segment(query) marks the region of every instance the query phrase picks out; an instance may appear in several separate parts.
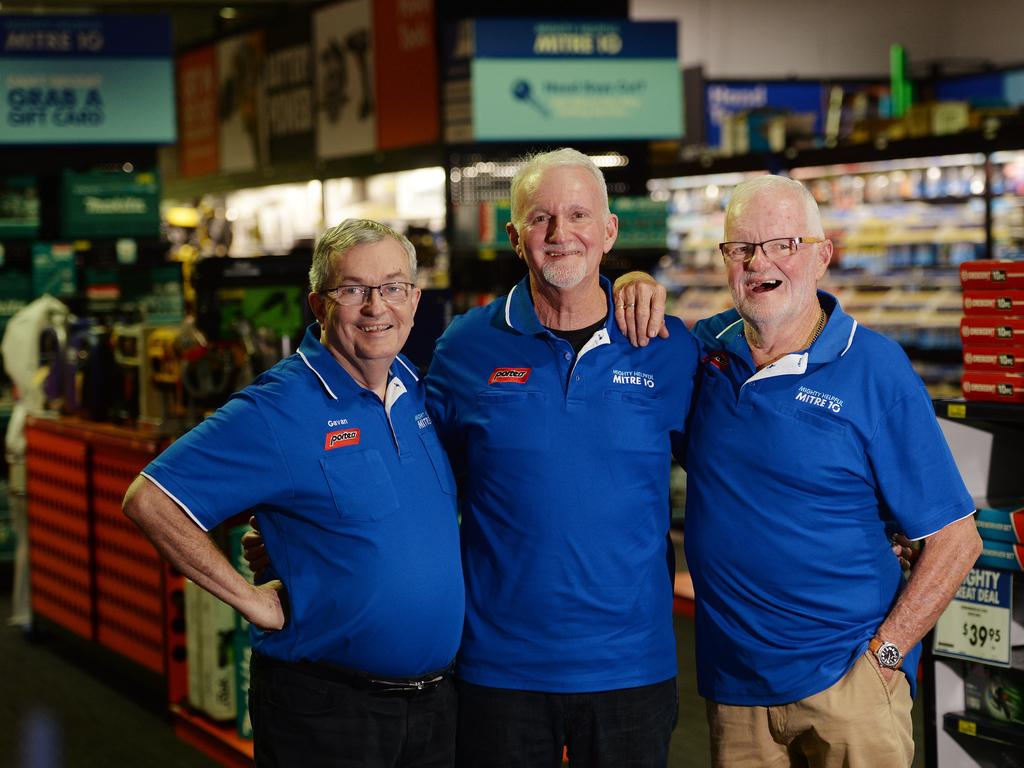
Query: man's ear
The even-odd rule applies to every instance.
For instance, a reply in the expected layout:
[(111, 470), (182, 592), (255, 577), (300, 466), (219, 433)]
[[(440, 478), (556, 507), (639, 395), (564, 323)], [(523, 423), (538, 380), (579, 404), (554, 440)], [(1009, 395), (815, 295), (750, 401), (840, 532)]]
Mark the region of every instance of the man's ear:
[(318, 293), (311, 291), (307, 297), (308, 304), (316, 320), (322, 327), (324, 324), (324, 317), (326, 308), (324, 298)]
[(617, 240), (618, 228), (618, 219), (617, 214), (609, 213), (605, 225), (604, 253), (607, 254), (612, 248)]
[(511, 246), (518, 257), (525, 260), (525, 255), (520, 249), (521, 241), (519, 234), (512, 222), (508, 222), (506, 225), (506, 230)]
[(816, 270), (816, 278), (820, 280), (824, 275), (830, 263), (834, 250), (833, 242), (829, 239), (825, 239), (818, 247), (818, 267)]

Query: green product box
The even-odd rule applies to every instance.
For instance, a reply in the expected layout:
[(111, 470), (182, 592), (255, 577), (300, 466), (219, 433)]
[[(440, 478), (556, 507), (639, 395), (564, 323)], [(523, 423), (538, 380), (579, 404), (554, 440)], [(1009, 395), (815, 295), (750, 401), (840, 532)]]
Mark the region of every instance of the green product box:
[[(252, 729), (248, 703), (248, 696), (250, 677), (251, 643), (248, 623), (236, 610), (233, 650), (235, 669), (235, 680), (237, 711), (236, 726), (239, 737), (252, 739)], [(241, 538), (249, 529), (249, 525), (240, 525), (229, 530), (228, 535), (229, 558), (234, 568), (251, 582), (252, 574), (242, 554)]]

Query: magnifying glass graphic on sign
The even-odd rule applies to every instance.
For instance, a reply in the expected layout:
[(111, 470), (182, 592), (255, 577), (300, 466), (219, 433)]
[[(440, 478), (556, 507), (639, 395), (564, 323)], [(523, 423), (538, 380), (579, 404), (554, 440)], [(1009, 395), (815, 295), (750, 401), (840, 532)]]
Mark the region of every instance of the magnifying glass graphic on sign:
[(532, 106), (545, 117), (550, 117), (550, 111), (532, 96), (530, 84), (525, 80), (518, 80), (513, 82), (511, 92), (515, 99), (528, 103)]

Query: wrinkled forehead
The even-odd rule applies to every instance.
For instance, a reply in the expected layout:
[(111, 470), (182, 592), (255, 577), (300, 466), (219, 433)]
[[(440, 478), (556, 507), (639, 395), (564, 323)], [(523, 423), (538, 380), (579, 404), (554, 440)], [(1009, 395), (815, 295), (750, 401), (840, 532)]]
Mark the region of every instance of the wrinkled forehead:
[(737, 200), (728, 208), (725, 223), (725, 234), (737, 232), (762, 230), (773, 225), (794, 228), (794, 234), (802, 234), (810, 228), (815, 228), (817, 217), (812, 215), (805, 197), (797, 191), (792, 191), (781, 189), (763, 189)]

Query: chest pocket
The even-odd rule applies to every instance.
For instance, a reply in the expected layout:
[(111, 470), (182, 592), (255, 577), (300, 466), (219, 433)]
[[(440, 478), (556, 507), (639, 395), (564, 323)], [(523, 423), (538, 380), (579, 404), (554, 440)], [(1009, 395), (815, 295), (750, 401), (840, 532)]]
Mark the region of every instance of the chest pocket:
[(334, 501), (335, 508), (342, 521), (379, 521), (393, 514), (398, 509), (398, 498), (388, 470), (378, 450), (373, 449), (351, 452), (341, 449), (321, 458), (320, 463), (326, 482)]
[(547, 427), (547, 399), (544, 393), (536, 390), (510, 389), (478, 391), (473, 425), (480, 430), (475, 437), (492, 449), (501, 451), (514, 450), (538, 451), (547, 449), (549, 445), (549, 431)]
[[(608, 445), (613, 448), (619, 447), (632, 451), (656, 453), (668, 452), (668, 440), (662, 440), (665, 431), (661, 414), (661, 402), (652, 396), (615, 389), (604, 392)], [(679, 422), (683, 422), (683, 415), (679, 414)]]
[(450, 495), (454, 495), (455, 491), (454, 477), (447, 457), (433, 428), (420, 430), (419, 437), (436, 475), (439, 484), (443, 492)]

